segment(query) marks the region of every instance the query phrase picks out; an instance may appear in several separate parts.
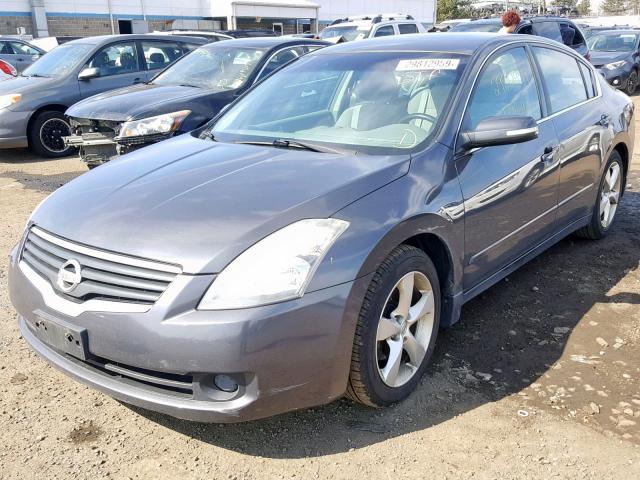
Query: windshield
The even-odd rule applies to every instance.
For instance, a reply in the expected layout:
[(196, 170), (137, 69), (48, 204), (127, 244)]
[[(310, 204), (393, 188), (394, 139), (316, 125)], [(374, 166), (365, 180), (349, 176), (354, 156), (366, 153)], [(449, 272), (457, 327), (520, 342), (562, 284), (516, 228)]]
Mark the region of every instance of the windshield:
[(237, 89), (242, 87), (255, 68), (258, 63), (265, 53), (266, 49), (224, 47), (216, 45), (208, 45), (197, 49), (184, 57), (153, 79), (152, 83), (162, 85), (186, 85), (218, 91)]
[(94, 46), (89, 44), (75, 44), (71, 43), (59, 46), (47, 53), (25, 70), (21, 76), (35, 76), (54, 77), (63, 76), (74, 70), (85, 61), (87, 54), (93, 50)]
[(464, 22), (456, 25), (449, 30), (451, 32), (485, 32), (498, 33), (502, 26), (499, 22), (493, 23), (482, 23), (468, 22)]
[(337, 26), (335, 27), (328, 27), (323, 30), (319, 35), (321, 39), (325, 40), (330, 38), (343, 37), (347, 41), (352, 41), (362, 39), (366, 37), (370, 29), (369, 27), (345, 26)]
[(371, 154), (395, 154), (410, 150), (430, 137), (443, 117), (453, 90), (467, 62), (466, 56), (456, 54), (431, 52), (425, 53), (372, 52), (352, 54), (313, 54), (280, 71), (255, 88), (230, 108), (210, 129), (203, 132), (203, 137), (212, 135), (219, 142), (257, 142), (292, 141), (325, 144), (327, 148), (353, 150)]
[(607, 34), (597, 34), (590, 37), (587, 42), (589, 49), (593, 51), (626, 52), (635, 50), (637, 45), (638, 35), (625, 33), (609, 33)]

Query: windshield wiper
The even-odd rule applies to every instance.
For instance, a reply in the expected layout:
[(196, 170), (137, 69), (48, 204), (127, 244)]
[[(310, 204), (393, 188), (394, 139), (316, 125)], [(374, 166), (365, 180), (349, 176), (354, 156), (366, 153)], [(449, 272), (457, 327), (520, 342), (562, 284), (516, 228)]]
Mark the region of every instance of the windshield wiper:
[(26, 77), (27, 78), (31, 77), (38, 78), (50, 78), (50, 76), (36, 73), (35, 74), (27, 75), (21, 74), (20, 76)]
[(301, 142), (293, 140), (281, 139), (276, 139), (272, 141), (238, 141), (233, 143), (249, 145), (270, 146), (285, 149), (298, 149), (323, 153), (345, 153), (342, 151), (324, 146), (308, 142)]
[(183, 87), (200, 88), (199, 86), (190, 84), (182, 83), (184, 84), (179, 84), (179, 86)]

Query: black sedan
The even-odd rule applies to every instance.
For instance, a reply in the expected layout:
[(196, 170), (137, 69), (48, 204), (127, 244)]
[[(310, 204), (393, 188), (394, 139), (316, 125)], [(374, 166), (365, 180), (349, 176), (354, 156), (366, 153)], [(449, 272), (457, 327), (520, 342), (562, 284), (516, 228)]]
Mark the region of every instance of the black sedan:
[(231, 40), (203, 46), (162, 72), (150, 82), (115, 90), (91, 97), (72, 106), (66, 113), (70, 118), (73, 134), (65, 139), (67, 145), (80, 147), (80, 155), (90, 168), (97, 166), (116, 156), (197, 128), (207, 122), (252, 85), (301, 56), (329, 44), (320, 41), (288, 37), (266, 37)]
[(591, 60), (594, 65), (605, 78), (611, 86), (624, 90), (629, 96), (634, 93), (638, 84), (638, 74), (640, 66), (640, 30), (611, 30), (599, 32), (591, 37), (588, 41), (592, 54)]

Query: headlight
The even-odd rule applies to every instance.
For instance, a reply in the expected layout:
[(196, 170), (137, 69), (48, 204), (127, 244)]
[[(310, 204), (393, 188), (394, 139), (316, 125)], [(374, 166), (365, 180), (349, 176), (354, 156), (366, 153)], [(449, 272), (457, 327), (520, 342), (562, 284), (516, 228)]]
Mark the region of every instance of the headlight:
[(302, 296), (313, 275), (326, 253), (339, 236), (345, 231), (350, 223), (337, 219), (305, 219), (287, 226), (266, 237), (248, 249), (229, 264), (218, 276), (211, 285), (198, 306), (202, 310), (214, 310), (246, 308), (297, 298)]
[(614, 70), (620, 68), (626, 64), (628, 62), (624, 60), (623, 61), (619, 61), (611, 63), (604, 65), (604, 69), (605, 68), (609, 70)]
[(21, 94), (9, 94), (5, 95), (0, 95), (0, 109), (8, 108), (9, 107), (17, 103), (21, 100)]
[(136, 137), (155, 134), (169, 133), (177, 130), (186, 117), (192, 112), (188, 110), (174, 112), (138, 120), (125, 122), (120, 131), (119, 138), (125, 138)]

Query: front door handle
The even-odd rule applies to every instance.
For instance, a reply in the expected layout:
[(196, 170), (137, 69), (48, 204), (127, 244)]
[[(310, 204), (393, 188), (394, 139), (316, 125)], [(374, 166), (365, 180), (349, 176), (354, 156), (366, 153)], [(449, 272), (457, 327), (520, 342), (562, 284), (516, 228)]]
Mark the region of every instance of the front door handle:
[(133, 84), (136, 84), (141, 83), (144, 81), (140, 78), (136, 78), (133, 80)]

